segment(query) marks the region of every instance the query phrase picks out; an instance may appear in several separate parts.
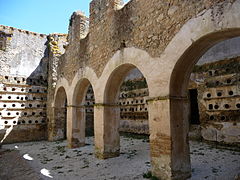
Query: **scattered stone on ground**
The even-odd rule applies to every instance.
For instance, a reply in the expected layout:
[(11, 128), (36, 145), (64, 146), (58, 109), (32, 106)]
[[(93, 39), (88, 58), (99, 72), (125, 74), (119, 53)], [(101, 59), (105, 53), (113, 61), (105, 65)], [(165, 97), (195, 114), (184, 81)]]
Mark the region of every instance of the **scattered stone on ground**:
[[(86, 139), (87, 146), (75, 149), (68, 149), (66, 146), (66, 141), (50, 142), (45, 141), (37, 142), (20, 143), (7, 145), (3, 145), (3, 148), (0, 153), (0, 179), (13, 180), (29, 180), (41, 179), (74, 180), (103, 180), (139, 180), (144, 179), (143, 174), (149, 172), (151, 167), (150, 160), (149, 143), (144, 139), (138, 139), (123, 137), (121, 137), (121, 152), (120, 157), (113, 158), (105, 160), (100, 160), (95, 158), (94, 153), (93, 138), (91, 137)], [(200, 142), (190, 141), (191, 150), (192, 176), (189, 180), (202, 180), (206, 179), (211, 180), (230, 180), (237, 176), (240, 171), (240, 152), (221, 149), (217, 149), (213, 146)]]

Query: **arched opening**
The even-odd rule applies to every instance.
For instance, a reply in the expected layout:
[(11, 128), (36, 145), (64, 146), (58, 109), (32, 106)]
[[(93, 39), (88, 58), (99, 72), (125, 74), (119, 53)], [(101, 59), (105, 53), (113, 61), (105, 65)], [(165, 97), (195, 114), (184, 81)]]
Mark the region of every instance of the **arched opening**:
[[(95, 100), (93, 87), (88, 79), (81, 79), (77, 84), (74, 91), (73, 98), (73, 105), (72, 110), (73, 114), (71, 126), (68, 127), (71, 128), (70, 132), (72, 132), (70, 141), (71, 147), (75, 147), (84, 146), (85, 144), (85, 137), (94, 136), (94, 110)], [(92, 138), (87, 141), (92, 142), (93, 140)]]
[(85, 136), (88, 137), (94, 136), (94, 109), (95, 101), (94, 92), (91, 84), (89, 84), (86, 94), (85, 99), (84, 105), (85, 107), (85, 114), (86, 112), (85, 118), (86, 120)]
[[(233, 38), (240, 35), (239, 29), (228, 30), (214, 33), (204, 36), (192, 44), (183, 54), (176, 64), (172, 72), (170, 86), (170, 108), (172, 143), (172, 162), (176, 166), (173, 168), (180, 169), (183, 167), (190, 166), (190, 153), (188, 137), (190, 122), (194, 122), (197, 117), (193, 117), (193, 113), (191, 111), (197, 103), (199, 110), (200, 140), (204, 140), (204, 142), (213, 142), (214, 144), (222, 142), (229, 144), (230, 141), (235, 141), (233, 144), (239, 143), (236, 137), (232, 138), (234, 133), (239, 132), (239, 124), (234, 122), (239, 119), (240, 115), (237, 111), (236, 107), (234, 107), (228, 103), (238, 101), (236, 98), (232, 97), (237, 86), (237, 77), (239, 73), (238, 68), (239, 61), (237, 59), (225, 58), (225, 60), (213, 61), (202, 64), (196, 63), (201, 59), (203, 59), (203, 55), (215, 45), (225, 40)], [(190, 140), (191, 150), (191, 157), (197, 154), (202, 154), (206, 156), (209, 151), (203, 147), (195, 150)], [(229, 169), (223, 164), (221, 164), (221, 168), (217, 167), (221, 177), (228, 178), (225, 169)], [(197, 162), (192, 159), (192, 174), (196, 177), (195, 169), (200, 167), (195, 164), (204, 162)], [(218, 178), (217, 172), (216, 174), (212, 173), (211, 178)], [(227, 138), (227, 132), (231, 132), (231, 140)], [(201, 166), (202, 169), (197, 169), (198, 174), (201, 174), (200, 170), (205, 171), (203, 166)], [(233, 84), (227, 77), (231, 77), (230, 79), (236, 77)], [(226, 117), (230, 117), (231, 115), (233, 118), (227, 122)], [(216, 167), (218, 162), (219, 161), (215, 160)], [(226, 134), (220, 134), (221, 131)], [(191, 118), (196, 118), (193, 120), (189, 119)], [(227, 125), (228, 129), (224, 129)], [(204, 152), (200, 152), (202, 148)], [(208, 159), (212, 159), (210, 155)], [(201, 179), (205, 177), (197, 177)], [(230, 130), (230, 125), (233, 128)], [(188, 90), (189, 86), (191, 90)], [(223, 114), (229, 114), (227, 116)]]
[[(135, 66), (131, 64), (123, 64), (116, 68), (111, 74), (108, 80), (104, 93), (104, 103), (100, 105), (99, 109), (103, 109), (104, 121), (104, 127), (103, 144), (99, 153), (99, 149), (96, 149), (97, 156), (101, 158), (109, 158), (119, 156), (119, 154), (124, 155), (130, 154), (129, 158), (140, 158), (145, 158), (144, 164), (139, 163), (138, 167), (134, 167), (139, 170), (141, 174), (150, 169), (150, 156), (149, 147), (148, 112), (147, 102), (148, 92), (148, 86), (146, 80), (143, 76), (139, 69)], [(131, 141), (131, 145), (129, 147), (129, 141)], [(139, 157), (139, 154), (143, 155)], [(138, 138), (142, 140), (136, 139)]]
[(66, 139), (67, 135), (67, 97), (65, 89), (62, 87), (60, 87), (57, 92), (55, 99), (54, 112), (54, 117), (55, 121), (54, 128), (54, 140), (59, 140)]
[(128, 135), (134, 134), (145, 135), (149, 135), (148, 114), (147, 99), (149, 95), (147, 82), (142, 73), (136, 68), (130, 71), (126, 76), (124, 80), (121, 85), (120, 90), (119, 98), (117, 104), (119, 105), (120, 109), (120, 133)]

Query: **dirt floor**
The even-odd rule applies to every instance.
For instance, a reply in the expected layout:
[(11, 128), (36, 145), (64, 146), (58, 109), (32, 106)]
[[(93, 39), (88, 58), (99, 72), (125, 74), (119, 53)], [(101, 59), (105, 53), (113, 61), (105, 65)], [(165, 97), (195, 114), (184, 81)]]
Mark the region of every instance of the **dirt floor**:
[[(135, 139), (127, 137), (121, 137), (121, 153), (120, 157), (104, 160), (99, 160), (94, 157), (94, 153), (93, 138), (87, 138), (87, 145), (84, 147), (76, 149), (70, 149), (66, 148), (66, 141), (56, 142), (48, 142), (44, 141), (38, 142), (20, 143), (7, 145), (3, 145), (2, 150), (0, 150), (0, 180), (33, 180), (37, 179), (76, 180), (138, 180), (144, 179), (142, 175), (150, 170), (149, 145), (146, 139)], [(190, 141), (191, 150), (192, 176), (189, 180), (234, 180), (236, 175), (240, 173), (240, 152), (220, 149), (216, 149), (215, 146), (208, 145), (200, 142)]]

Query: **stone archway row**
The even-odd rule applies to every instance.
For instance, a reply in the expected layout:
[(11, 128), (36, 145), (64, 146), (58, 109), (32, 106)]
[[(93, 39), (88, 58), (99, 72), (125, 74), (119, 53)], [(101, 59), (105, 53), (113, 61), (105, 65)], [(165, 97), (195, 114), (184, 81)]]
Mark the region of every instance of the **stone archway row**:
[[(117, 140), (118, 135), (113, 133), (117, 130), (116, 121), (113, 121), (118, 112), (114, 110), (117, 91), (121, 78), (129, 70), (134, 67), (139, 69), (146, 79), (149, 90), (149, 98), (148, 102), (150, 135), (151, 157), (152, 170), (153, 174), (162, 179), (185, 179), (191, 175), (191, 171), (188, 138), (188, 119), (189, 107), (186, 89), (191, 71), (194, 65), (204, 52), (215, 44), (223, 40), (238, 36), (240, 35), (240, 0), (237, 0), (233, 3), (229, 3), (221, 9), (221, 14), (218, 13), (218, 6), (212, 8), (191, 19), (184, 25), (167, 46), (165, 50), (160, 57), (156, 58), (151, 57), (146, 51), (132, 47), (117, 51), (107, 64), (99, 79), (91, 68), (87, 67), (77, 73), (71, 85), (63, 78), (58, 80), (58, 87), (64, 87), (68, 98), (67, 123), (67, 137), (70, 147), (76, 147), (85, 141), (83, 136), (78, 133), (82, 130), (81, 119), (76, 120), (76, 106), (81, 103), (81, 97), (78, 98), (78, 93), (83, 94), (86, 88), (85, 85), (90, 83), (93, 87), (96, 104), (94, 108), (94, 120), (96, 157), (103, 158), (113, 157), (119, 155), (119, 146)], [(77, 105), (76, 99), (80, 99)]]

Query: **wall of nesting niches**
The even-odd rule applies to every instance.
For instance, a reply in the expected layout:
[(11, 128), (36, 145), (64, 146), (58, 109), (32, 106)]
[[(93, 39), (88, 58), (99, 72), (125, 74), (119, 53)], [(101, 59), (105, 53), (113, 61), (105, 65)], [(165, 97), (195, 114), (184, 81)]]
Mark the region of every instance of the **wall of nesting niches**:
[(200, 66), (196, 66), (194, 70), (194, 74), (197, 75), (195, 81), (199, 83), (197, 88), (198, 94), (198, 100), (199, 110), (201, 129), (201, 135), (205, 140), (222, 142), (227, 143), (238, 143), (240, 139), (239, 135), (240, 131), (240, 77), (240, 57), (234, 57), (236, 58), (227, 59), (206, 64)]
[[(29, 131), (28, 134), (29, 138), (33, 140), (36, 140), (44, 138), (43, 136), (38, 137), (41, 133), (41, 135), (45, 134), (46, 128), (46, 112), (47, 90), (47, 80), (44, 80), (42, 77), (36, 78), (16, 77), (12, 76), (0, 76), (0, 109), (1, 125), (4, 125), (6, 130), (13, 125), (14, 126), (13, 133), (16, 129), (20, 134), (21, 130), (28, 129), (28, 130), (32, 129), (33, 131)], [(9, 138), (13, 141), (23, 141), (28, 139), (27, 137), (22, 137), (26, 139)], [(37, 130), (32, 134), (30, 134), (35, 130)]]
[(121, 87), (121, 88), (118, 105), (120, 106), (120, 131), (123, 132), (128, 132), (142, 134), (149, 134), (148, 115), (147, 98), (149, 94), (146, 81), (143, 77), (143, 76), (140, 78), (129, 80), (124, 81)]
[(85, 133), (86, 131), (86, 136), (93, 136), (94, 134), (94, 107), (95, 101), (93, 89), (91, 85), (88, 88), (87, 93), (85, 97), (85, 102), (84, 106), (85, 105), (86, 121), (86, 128)]
[(199, 97), (204, 100), (204, 104), (206, 105), (206, 112), (205, 116), (207, 117), (202, 116), (201, 122), (208, 121), (239, 121), (240, 115), (240, 62), (240, 58), (235, 58), (230, 60), (225, 60), (205, 65), (202, 66), (202, 73), (205, 80), (204, 83), (204, 88), (199, 88), (200, 94), (204, 97)]
[[(141, 77), (137, 79), (125, 80), (122, 85), (120, 91), (119, 99), (118, 103), (120, 110), (120, 132), (127, 132), (141, 134), (149, 134), (148, 116), (147, 99), (149, 93), (148, 90), (146, 81), (142, 75), (138, 75)], [(88, 89), (85, 99), (86, 124), (86, 135), (93, 135), (93, 131), (94, 105), (95, 103), (93, 90), (91, 86)]]

